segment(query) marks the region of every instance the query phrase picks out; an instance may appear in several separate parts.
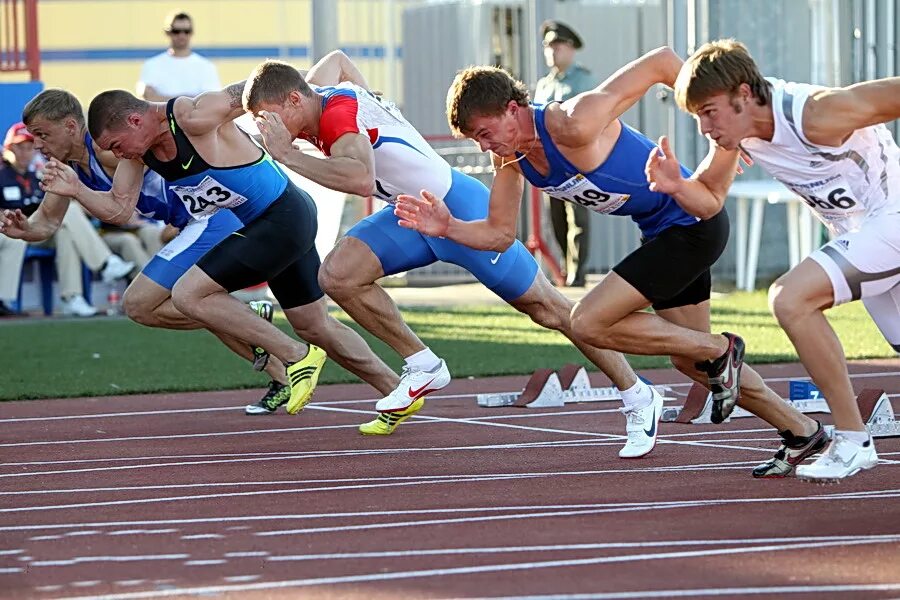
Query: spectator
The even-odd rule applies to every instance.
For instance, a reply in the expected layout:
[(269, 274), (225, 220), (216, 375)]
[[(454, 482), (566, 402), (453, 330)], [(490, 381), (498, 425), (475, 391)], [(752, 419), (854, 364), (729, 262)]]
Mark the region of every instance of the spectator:
[[(578, 94), (596, 87), (598, 82), (588, 69), (575, 62), (575, 52), (583, 46), (582, 40), (574, 30), (559, 21), (547, 20), (540, 27), (545, 59), (550, 72), (537, 83), (534, 100), (538, 104), (564, 101)], [(569, 202), (550, 202), (549, 206), (554, 236), (561, 250), (567, 273), (567, 284), (576, 287), (585, 287), (590, 245), (590, 225), (591, 211)]]
[(218, 90), (222, 88), (216, 68), (212, 62), (191, 50), (190, 41), (193, 34), (193, 25), (191, 17), (182, 11), (168, 17), (165, 22), (164, 30), (169, 39), (169, 47), (166, 51), (152, 57), (144, 62), (137, 88), (138, 95), (149, 101), (163, 101), (180, 96), (195, 96), (203, 92)]
[[(111, 282), (128, 274), (134, 267), (133, 263), (124, 261), (111, 252), (78, 204), (73, 202), (69, 207), (58, 232), (52, 239), (38, 245), (56, 246), (56, 265), (64, 315), (93, 316), (98, 311), (85, 300), (82, 288), (81, 263), (85, 262), (92, 271), (99, 271), (104, 282)], [(37, 173), (29, 167), (34, 159), (34, 139), (22, 123), (17, 123), (8, 130), (4, 142), (3, 165), (0, 169), (0, 189), (4, 190), (0, 203), (0, 209), (18, 210), (28, 216), (35, 211), (43, 196)], [(21, 272), (21, 261), (17, 271)]]

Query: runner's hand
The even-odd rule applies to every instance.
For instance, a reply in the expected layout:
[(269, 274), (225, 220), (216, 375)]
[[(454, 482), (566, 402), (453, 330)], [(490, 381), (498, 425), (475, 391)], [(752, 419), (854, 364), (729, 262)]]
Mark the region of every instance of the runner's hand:
[(445, 203), (430, 192), (422, 190), (420, 197), (405, 195), (399, 195), (393, 214), (400, 218), (399, 225), (407, 228), (416, 230), (425, 235), (433, 237), (444, 237), (448, 230), (451, 215)]
[(659, 138), (658, 146), (652, 149), (648, 158), (645, 168), (645, 172), (651, 191), (672, 195), (679, 192), (684, 181), (680, 168), (680, 164), (665, 135)]
[(29, 230), (30, 226), (27, 218), (21, 210), (17, 209), (13, 210), (6, 210), (0, 211), (0, 233), (12, 238), (23, 239)]
[(292, 149), (293, 137), (287, 129), (281, 117), (277, 113), (266, 111), (260, 111), (255, 121), (263, 140), (264, 145), (271, 156), (277, 160), (282, 160)]
[(77, 175), (71, 167), (55, 159), (51, 159), (45, 166), (43, 172), (43, 177), (40, 184), (42, 190), (62, 196), (75, 197), (79, 190), (80, 182)]

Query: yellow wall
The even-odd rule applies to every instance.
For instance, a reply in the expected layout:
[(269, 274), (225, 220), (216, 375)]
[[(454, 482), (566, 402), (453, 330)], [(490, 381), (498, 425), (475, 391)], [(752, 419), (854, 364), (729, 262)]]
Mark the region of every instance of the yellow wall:
[[(189, 12), (194, 21), (193, 46), (202, 50), (207, 48), (226, 56), (208, 56), (216, 65), (223, 83), (242, 80), (264, 58), (283, 58), (305, 69), (311, 65), (309, 57), (278, 54), (281, 49), (295, 53), (311, 51), (311, 0), (184, 0), (180, 2), (165, 0), (39, 0), (39, 35), (42, 53), (41, 78), (46, 87), (61, 87), (72, 91), (84, 104), (102, 90), (117, 88), (134, 90), (144, 56), (133, 56), (136, 51), (145, 53), (163, 51), (169, 42), (163, 32), (164, 18), (173, 11)], [(388, 15), (384, 0), (333, 0), (338, 2), (338, 32), (340, 46), (349, 47), (351, 56), (375, 89), (388, 90), (387, 70), (382, 59), (353, 56), (353, 49), (384, 49)], [(405, 0), (395, 2), (394, 29), (399, 44), (402, 11)], [(394, 100), (400, 102), (400, 62), (395, 67)], [(22, 81), (24, 76), (6, 74), (0, 81)], [(249, 49), (258, 49), (250, 56), (240, 56)], [(87, 53), (89, 58), (72, 58)]]

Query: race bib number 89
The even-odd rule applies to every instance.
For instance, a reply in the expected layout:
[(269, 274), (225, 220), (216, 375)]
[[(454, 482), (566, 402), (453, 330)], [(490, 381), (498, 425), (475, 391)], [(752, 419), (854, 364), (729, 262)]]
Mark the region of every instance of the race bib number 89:
[(192, 216), (199, 219), (207, 218), (222, 208), (233, 208), (246, 202), (247, 198), (231, 190), (210, 176), (206, 176), (199, 184), (190, 186), (172, 186), (171, 190), (179, 197)]

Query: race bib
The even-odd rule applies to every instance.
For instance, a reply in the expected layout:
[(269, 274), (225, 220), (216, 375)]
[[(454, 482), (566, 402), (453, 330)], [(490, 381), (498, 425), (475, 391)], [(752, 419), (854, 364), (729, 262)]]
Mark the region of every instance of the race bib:
[(543, 188), (544, 192), (554, 199), (572, 202), (585, 207), (596, 212), (606, 214), (611, 213), (618, 209), (630, 198), (630, 194), (620, 194), (601, 190), (582, 174), (578, 174), (557, 186), (548, 186)]
[(826, 180), (806, 184), (786, 183), (788, 187), (802, 198), (806, 204), (810, 207), (826, 221), (839, 221), (851, 218), (860, 212), (864, 212), (865, 207), (853, 197), (851, 187), (842, 176), (838, 175)]
[(246, 202), (247, 198), (228, 188), (210, 176), (206, 176), (198, 185), (173, 186), (170, 188), (180, 199), (192, 216), (198, 219), (206, 219), (222, 208), (233, 208)]

